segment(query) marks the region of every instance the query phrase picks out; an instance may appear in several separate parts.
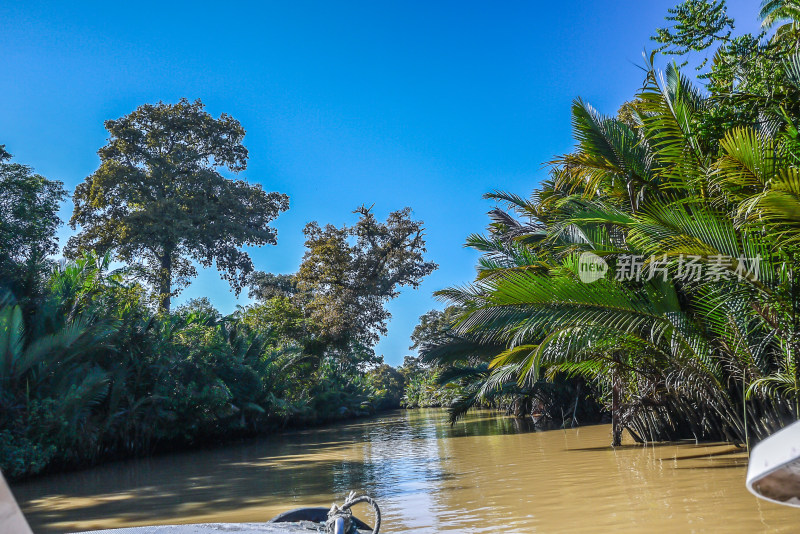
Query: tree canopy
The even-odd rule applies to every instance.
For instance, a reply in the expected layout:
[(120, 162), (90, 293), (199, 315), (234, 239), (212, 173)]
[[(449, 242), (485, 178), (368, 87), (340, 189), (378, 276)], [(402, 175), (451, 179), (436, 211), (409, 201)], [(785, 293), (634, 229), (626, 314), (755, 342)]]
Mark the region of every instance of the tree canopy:
[[(731, 128), (753, 126), (773, 130), (779, 128), (782, 112), (794, 117), (800, 114), (800, 95), (794, 82), (800, 72), (800, 59), (797, 55), (800, 27), (796, 23), (800, 14), (796, 2), (789, 0), (771, 0), (761, 3), (762, 32), (755, 34), (747, 33), (734, 35), (735, 23), (728, 15), (725, 0), (686, 0), (669, 11), (667, 19), (673, 25), (658, 30), (652, 39), (661, 45), (658, 50), (665, 54), (684, 57), (693, 52), (706, 56), (697, 67), (699, 80), (704, 81), (709, 97), (692, 117), (694, 133), (705, 148), (712, 151), (719, 148), (719, 141)], [(786, 22), (769, 37), (766, 31), (780, 21)]]
[(347, 350), (351, 352), (357, 347), (370, 353), (370, 349), (386, 331), (390, 314), (384, 305), (398, 295), (400, 286), (417, 288), (424, 277), (437, 268), (436, 264), (424, 259), (425, 247), (423, 222), (411, 219), (411, 209), (407, 208), (390, 213), (385, 222), (378, 222), (370, 208), (362, 207), (353, 212), (360, 215), (356, 225), (337, 227), (329, 224), (323, 227), (316, 222), (309, 223), (304, 229), (306, 251), (298, 272), (292, 276), (260, 273), (251, 277), (251, 295), (262, 298), (287, 297), (302, 311), (314, 340), (307, 345), (308, 350), (320, 354), (328, 349)]
[(99, 151), (101, 166), (75, 189), (75, 207), (70, 223), (73, 229), (80, 227), (80, 233), (69, 240), (67, 250), (72, 257), (86, 250), (113, 251), (119, 259), (138, 264), (138, 274), (154, 288), (160, 310), (169, 310), (171, 299), (197, 274), (192, 259), (207, 267), (214, 263), (238, 294), (253, 268), (249, 255), (240, 248), (245, 245), (276, 244), (276, 230), (268, 225), (277, 215), (288, 208), (288, 196), (263, 190), (260, 185), (224, 177), (220, 172), (224, 167), (235, 174), (246, 169), (248, 153), (242, 142), (245, 131), (239, 122), (223, 112), (217, 119), (206, 111), (202, 102), (183, 99), (176, 104), (159, 103), (142, 105), (129, 115), (104, 123), (111, 137)]
[(55, 234), (61, 222), (57, 214), (60, 204), (67, 194), (61, 182), (53, 181), (34, 173), (31, 167), (7, 161), (12, 157), (5, 150), (4, 146), (0, 145), (0, 283), (13, 293), (21, 295), (32, 289), (20, 287), (32, 284), (34, 278), (33, 274), (39, 272), (44, 265), (44, 259), (58, 250)]
[(411, 338), (412, 344), (409, 348), (412, 350), (420, 349), (424, 346), (443, 342), (445, 340), (450, 340), (449, 334), (457, 319), (464, 311), (460, 306), (449, 306), (442, 310), (431, 310), (419, 317), (419, 322), (415, 327), (412, 333)]

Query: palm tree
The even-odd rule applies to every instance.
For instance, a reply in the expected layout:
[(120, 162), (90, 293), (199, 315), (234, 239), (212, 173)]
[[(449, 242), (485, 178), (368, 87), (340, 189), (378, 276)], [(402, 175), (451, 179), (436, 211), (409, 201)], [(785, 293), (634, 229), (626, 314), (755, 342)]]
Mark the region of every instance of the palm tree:
[[(573, 153), (554, 159), (551, 178), (527, 200), (512, 194), (496, 192), (489, 197), (505, 202), (513, 213), (493, 212), (488, 236), (471, 236), (467, 244), (483, 252), (477, 280), (470, 286), (445, 290), (437, 295), (465, 308), (452, 332), (495, 354), (478, 390), (484, 398), (511, 381), (534, 389), (541, 376), (581, 375), (596, 384), (614, 419), (612, 444), (619, 444), (623, 427), (639, 440), (685, 437), (714, 437), (745, 443), (764, 436), (800, 414), (798, 390), (798, 291), (795, 273), (800, 207), (796, 131), (790, 121), (769, 130), (757, 127), (731, 129), (717, 147), (705, 144), (696, 130), (698, 118), (710, 104), (673, 65), (661, 77), (651, 68), (629, 121), (603, 117), (579, 100), (572, 108), (577, 147)], [(582, 252), (598, 254), (613, 268), (641, 257), (641, 274), (586, 284), (577, 276)], [(681, 276), (685, 257), (695, 258), (706, 268), (714, 268), (716, 278), (699, 283)], [(439, 359), (456, 345), (425, 348), (429, 358)], [(787, 68), (787, 85), (794, 84), (792, 70)], [(746, 259), (758, 257), (760, 272)]]
[(781, 20), (790, 20), (792, 25), (800, 21), (800, 3), (796, 0), (764, 0), (761, 5), (761, 9), (759, 13), (759, 17), (762, 21), (762, 27), (768, 29), (772, 27)]

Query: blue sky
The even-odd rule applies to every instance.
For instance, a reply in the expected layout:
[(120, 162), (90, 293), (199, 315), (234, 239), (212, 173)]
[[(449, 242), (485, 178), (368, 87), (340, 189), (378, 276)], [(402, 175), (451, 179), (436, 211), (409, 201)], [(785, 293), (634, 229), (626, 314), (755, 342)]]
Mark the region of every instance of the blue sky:
[[(432, 291), (473, 280), (476, 255), (462, 246), (467, 235), (484, 229), (491, 204), (480, 197), (489, 190), (504, 189), (527, 195), (546, 174), (541, 163), (571, 149), (570, 103), (578, 95), (604, 113), (613, 114), (642, 84), (642, 52), (655, 46), (649, 39), (675, 2), (671, 0), (534, 2), (509, 0), (505, 2), (345, 2), (52, 2), (3, 2), (0, 6), (0, 141), (18, 160), (72, 189), (99, 166), (96, 152), (105, 142), (104, 120), (125, 115), (143, 103), (201, 98), (214, 116), (224, 111), (242, 122), (251, 159), (243, 177), (291, 196), (291, 209), (277, 219), (278, 246), (250, 250), (257, 269), (278, 273), (295, 272), (303, 253), (302, 227), (311, 220), (340, 225), (354, 222), (353, 208), (371, 203), (379, 216), (408, 205), (426, 223), (429, 257), (441, 266), (417, 291), (407, 290), (391, 304), (390, 334), (376, 347), (389, 363), (398, 364), (408, 352), (409, 336), (421, 313), (441, 305), (431, 298)], [(213, 269), (204, 271), (178, 300), (207, 295), (226, 314), (247, 301), (245, 294), (237, 300)], [(754, 31), (759, 2), (738, 0), (729, 3), (739, 31)], [(62, 209), (62, 219), (70, 218), (71, 200)]]

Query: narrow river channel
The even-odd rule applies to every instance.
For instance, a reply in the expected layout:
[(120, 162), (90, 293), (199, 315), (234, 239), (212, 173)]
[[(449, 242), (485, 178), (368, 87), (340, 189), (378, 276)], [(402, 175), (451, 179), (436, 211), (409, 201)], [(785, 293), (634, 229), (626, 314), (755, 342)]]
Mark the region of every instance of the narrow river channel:
[(604, 425), (535, 433), (522, 422), (490, 412), (475, 412), (451, 428), (443, 410), (392, 411), (379, 417), (222, 447), (110, 464), (89, 470), (35, 479), (12, 487), (35, 532), (61, 532), (140, 525), (206, 522), (261, 522), (283, 511), (300, 506), (325, 506), (341, 501), (350, 489), (362, 490), (376, 498), (383, 509), (385, 533), (458, 531), (463, 533), (600, 532), (629, 533), (692, 532), (799, 532), (800, 510), (759, 501), (745, 490), (746, 454), (726, 444), (692, 444), (609, 447), (611, 427)]

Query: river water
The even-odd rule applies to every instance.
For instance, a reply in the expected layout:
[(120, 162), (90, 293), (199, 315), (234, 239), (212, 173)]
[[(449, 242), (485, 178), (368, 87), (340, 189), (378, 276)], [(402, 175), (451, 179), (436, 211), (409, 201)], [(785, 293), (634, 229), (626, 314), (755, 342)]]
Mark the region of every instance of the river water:
[[(610, 426), (602, 425), (535, 433), (523, 422), (486, 411), (474, 413), (451, 427), (443, 410), (394, 411), (378, 417), (318, 429), (286, 433), (273, 437), (217, 448), (109, 464), (89, 470), (39, 478), (12, 487), (35, 532), (61, 532), (140, 525), (209, 522), (258, 522), (299, 506), (329, 506), (334, 501), (341, 502), (350, 489), (363, 490), (378, 500), (383, 512), (384, 533), (454, 531), (465, 533), (600, 532), (629, 533), (694, 532), (800, 532), (800, 510), (766, 503), (750, 495), (745, 488), (746, 454), (728, 444), (686, 444), (610, 447)], [(366, 509), (355, 512), (371, 523)]]

